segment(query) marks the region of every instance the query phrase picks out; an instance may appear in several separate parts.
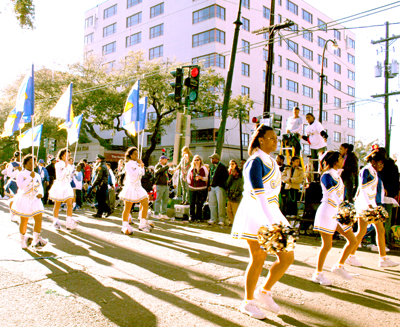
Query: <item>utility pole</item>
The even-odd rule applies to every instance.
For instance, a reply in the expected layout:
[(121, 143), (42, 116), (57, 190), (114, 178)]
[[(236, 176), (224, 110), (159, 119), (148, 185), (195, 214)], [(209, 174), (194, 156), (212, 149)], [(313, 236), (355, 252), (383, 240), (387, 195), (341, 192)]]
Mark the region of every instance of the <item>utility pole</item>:
[(222, 148), (224, 141), (225, 132), (228, 113), (228, 107), (230, 99), (231, 89), (232, 84), (235, 61), (237, 49), (238, 40), (240, 29), (241, 24), (242, 26), (241, 17), (241, 9), (242, 1), (239, 1), (239, 5), (237, 17), (236, 21), (233, 23), (236, 25), (235, 28), (233, 41), (229, 68), (224, 93), (224, 97), (221, 116), (221, 121), (217, 139), (216, 152), (221, 156), (222, 152)]
[(239, 117), (239, 124), (240, 140), (240, 157), (242, 161), (243, 159), (243, 149), (242, 132), (242, 109), (240, 106)]
[(385, 119), (385, 146), (388, 156), (390, 156), (390, 128), (389, 123), (390, 125), (389, 112), (389, 96), (392, 95), (399, 94), (400, 92), (395, 92), (389, 93), (389, 79), (390, 75), (389, 68), (389, 41), (400, 38), (400, 35), (396, 36), (389, 37), (389, 22), (386, 22), (386, 38), (375, 41), (371, 41), (372, 44), (376, 44), (380, 43), (385, 42), (385, 59), (384, 64), (385, 90), (385, 94), (375, 95), (370, 96), (374, 98), (380, 97), (384, 97)]
[(274, 47), (274, 42), (275, 32), (281, 29), (287, 28), (294, 25), (294, 21), (286, 20), (285, 23), (281, 24), (274, 25), (275, 7), (275, 0), (271, 0), (270, 19), (270, 26), (257, 30), (256, 30), (251, 33), (257, 35), (269, 32), (268, 51), (268, 58), (266, 66), (266, 75), (265, 88), (264, 99), (263, 118), (268, 118), (269, 116), (271, 104), (272, 74), (273, 69)]

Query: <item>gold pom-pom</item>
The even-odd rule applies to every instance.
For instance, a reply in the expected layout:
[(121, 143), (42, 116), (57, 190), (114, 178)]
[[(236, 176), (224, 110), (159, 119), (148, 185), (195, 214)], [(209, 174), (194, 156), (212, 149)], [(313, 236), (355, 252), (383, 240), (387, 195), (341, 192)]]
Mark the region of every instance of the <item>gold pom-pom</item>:
[(374, 208), (374, 207), (371, 206), (367, 209), (362, 211), (359, 215), (359, 217), (363, 219), (368, 223), (375, 223), (380, 222), (384, 223), (389, 216), (388, 212), (387, 212), (383, 206), (378, 206)]
[(346, 200), (341, 203), (339, 207), (338, 212), (333, 218), (337, 220), (340, 224), (349, 226), (353, 226), (357, 221), (356, 211), (354, 205), (348, 201)]
[(268, 253), (272, 253), (275, 254), (279, 252), (288, 252), (294, 250), (297, 237), (297, 234), (294, 229), (289, 226), (286, 226), (281, 223), (279, 224), (274, 224), (270, 227), (264, 226), (260, 227), (258, 234), (258, 241), (262, 249)]

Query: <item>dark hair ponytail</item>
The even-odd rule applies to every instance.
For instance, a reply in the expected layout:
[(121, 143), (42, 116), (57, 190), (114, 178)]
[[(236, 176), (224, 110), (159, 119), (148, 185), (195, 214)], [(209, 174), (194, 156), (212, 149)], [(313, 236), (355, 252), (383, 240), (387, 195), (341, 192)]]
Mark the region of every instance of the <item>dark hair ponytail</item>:
[(264, 137), (265, 133), (268, 131), (274, 130), (273, 129), (273, 128), (269, 126), (262, 124), (256, 129), (256, 130), (253, 134), (251, 140), (249, 144), (248, 153), (250, 156), (254, 153), (255, 149), (260, 147), (259, 138)]
[(347, 149), (347, 154), (351, 154), (349, 153), (353, 152), (354, 148), (354, 145), (348, 143), (345, 143), (341, 144), (342, 147), (346, 149)]
[(125, 154), (125, 160), (128, 161), (132, 159), (130, 157), (134, 151), (138, 151), (136, 147), (132, 147), (128, 148), (128, 149)]
[(339, 159), (341, 155), (340, 154), (338, 151), (328, 151), (322, 160), (323, 166), (324, 167), (326, 168), (324, 169), (332, 168)]

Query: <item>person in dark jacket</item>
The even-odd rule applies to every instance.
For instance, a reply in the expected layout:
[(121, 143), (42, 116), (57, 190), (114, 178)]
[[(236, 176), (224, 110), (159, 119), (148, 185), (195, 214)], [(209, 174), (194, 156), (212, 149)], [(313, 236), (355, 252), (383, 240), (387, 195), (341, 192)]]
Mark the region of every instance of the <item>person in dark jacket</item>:
[(164, 155), (162, 155), (159, 160), (159, 163), (155, 166), (154, 175), (155, 179), (154, 183), (156, 186), (157, 196), (156, 200), (154, 204), (154, 213), (153, 218), (158, 219), (167, 219), (170, 218), (166, 215), (167, 211), (167, 206), (169, 198), (169, 190), (168, 183), (169, 179), (168, 170), (173, 163), (168, 163), (168, 158)]
[(48, 173), (49, 177), (49, 183), (47, 186), (47, 192), (45, 192), (43, 199), (43, 204), (47, 204), (48, 201), (49, 203), (49, 204), (53, 203), (49, 200), (48, 199), (48, 190), (50, 190), (53, 184), (56, 177), (56, 173), (55, 169), (56, 157), (55, 159), (54, 157), (50, 159), (49, 164), (45, 167)]
[(243, 189), (244, 181), (243, 183), (242, 173), (236, 161), (232, 159), (229, 164), (229, 170), (228, 168), (229, 176), (226, 182), (227, 202), (227, 207), (228, 225), (232, 226), (236, 213), (242, 198)]
[(112, 212), (108, 205), (106, 201), (107, 199), (108, 179), (109, 173), (105, 163), (105, 157), (99, 154), (98, 153), (96, 160), (96, 164), (94, 168), (95, 175), (93, 179), (92, 190), (96, 190), (96, 200), (98, 205), (97, 209), (97, 213), (92, 216), (96, 218), (101, 218), (104, 212), (106, 215), (106, 217), (110, 216)]
[(219, 220), (219, 225), (224, 227), (226, 218), (226, 198), (225, 183), (228, 178), (229, 174), (227, 169), (225, 165), (220, 161), (220, 157), (216, 152), (209, 157), (212, 164), (210, 170), (209, 194), (210, 220), (207, 222), (211, 225), (215, 223), (218, 218)]
[(355, 185), (358, 175), (358, 158), (353, 151), (355, 146), (347, 143), (343, 143), (340, 147), (339, 151), (344, 160), (343, 170), (341, 174), (342, 179), (346, 190), (345, 195), (345, 199), (352, 203), (354, 202), (355, 189)]

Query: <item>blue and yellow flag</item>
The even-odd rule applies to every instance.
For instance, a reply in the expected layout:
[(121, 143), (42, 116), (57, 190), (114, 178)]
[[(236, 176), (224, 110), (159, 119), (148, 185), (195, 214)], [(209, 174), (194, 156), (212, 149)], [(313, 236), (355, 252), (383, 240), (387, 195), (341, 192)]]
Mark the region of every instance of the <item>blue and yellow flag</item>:
[(122, 127), (135, 136), (136, 134), (137, 126), (136, 122), (138, 122), (139, 116), (139, 95), (140, 81), (138, 80), (133, 86), (129, 94), (125, 105), (124, 112), (122, 116)]
[(72, 107), (72, 97), (73, 83), (70, 83), (70, 84), (67, 89), (58, 101), (55, 107), (51, 110), (50, 115), (51, 117), (55, 117), (65, 119), (65, 123), (61, 124), (59, 127), (60, 129), (65, 128), (69, 128), (73, 122), (74, 118)]
[(17, 137), (17, 139), (19, 142), (19, 148), (20, 150), (26, 148), (28, 148), (32, 146), (40, 146), (41, 137), (42, 133), (43, 125), (39, 125), (26, 131), (24, 133)]
[(75, 116), (73, 123), (72, 123), (70, 128), (67, 129), (68, 135), (68, 144), (72, 144), (78, 141), (82, 122), (82, 118), (83, 116), (82, 114), (76, 117)]
[(18, 92), (16, 104), (16, 111), (21, 112), (23, 116), (29, 117), (34, 115), (34, 67), (32, 64), (32, 70), (26, 75), (21, 84)]

